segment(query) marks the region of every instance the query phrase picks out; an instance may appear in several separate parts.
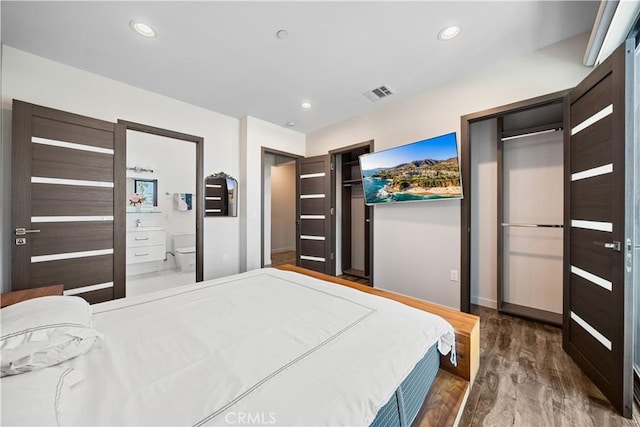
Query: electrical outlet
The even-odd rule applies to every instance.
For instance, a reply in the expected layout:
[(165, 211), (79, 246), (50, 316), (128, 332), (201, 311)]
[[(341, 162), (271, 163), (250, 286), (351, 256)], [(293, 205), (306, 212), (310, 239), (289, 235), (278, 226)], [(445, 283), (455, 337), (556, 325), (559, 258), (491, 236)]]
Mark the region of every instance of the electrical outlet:
[(228, 253), (223, 253), (222, 258), (223, 262), (224, 260), (225, 262), (229, 260)]
[(451, 270), (450, 273), (450, 279), (451, 281), (455, 281), (457, 282), (459, 280), (458, 271), (459, 270)]

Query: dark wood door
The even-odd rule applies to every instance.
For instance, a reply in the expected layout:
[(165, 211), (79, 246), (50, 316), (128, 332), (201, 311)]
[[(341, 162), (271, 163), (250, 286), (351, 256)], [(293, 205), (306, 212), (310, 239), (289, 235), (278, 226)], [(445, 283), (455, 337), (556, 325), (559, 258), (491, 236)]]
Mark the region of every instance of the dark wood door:
[(626, 122), (627, 104), (625, 93), (628, 88), (626, 69), (633, 47), (623, 45), (568, 94), (565, 106), (565, 260), (563, 331), (563, 346), (568, 353), (592, 380), (622, 415), (632, 417), (631, 335), (633, 327), (631, 319), (631, 281), (625, 269), (625, 252), (629, 251), (626, 244), (625, 207), (625, 148), (631, 124)]
[(18, 290), (55, 284), (64, 284), (64, 294), (81, 296), (93, 303), (124, 297), (124, 216), (124, 196), (120, 191), (124, 183), (124, 150), (116, 145), (116, 124), (13, 100), (12, 172), (12, 231), (15, 235), (12, 244), (12, 290)]
[(332, 180), (330, 155), (324, 155), (296, 160), (296, 221), (297, 225), (296, 234), (296, 265), (327, 274), (334, 274), (333, 234), (331, 217), (335, 212), (331, 204), (331, 192), (334, 187)]

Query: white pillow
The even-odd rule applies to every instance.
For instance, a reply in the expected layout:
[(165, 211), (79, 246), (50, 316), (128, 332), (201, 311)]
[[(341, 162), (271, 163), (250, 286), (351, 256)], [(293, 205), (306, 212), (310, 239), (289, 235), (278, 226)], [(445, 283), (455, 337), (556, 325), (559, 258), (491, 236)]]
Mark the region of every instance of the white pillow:
[(28, 300), (0, 309), (0, 323), (2, 327), (0, 341), (0, 362), (1, 376), (13, 375), (51, 366), (85, 353), (89, 350), (98, 337), (102, 339), (102, 335), (92, 328), (90, 305), (83, 298), (72, 296), (47, 296)]

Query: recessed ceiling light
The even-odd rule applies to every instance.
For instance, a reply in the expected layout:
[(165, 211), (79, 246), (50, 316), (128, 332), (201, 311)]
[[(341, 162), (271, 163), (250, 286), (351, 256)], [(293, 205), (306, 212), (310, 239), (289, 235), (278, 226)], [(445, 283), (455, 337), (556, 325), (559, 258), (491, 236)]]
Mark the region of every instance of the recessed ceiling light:
[(453, 25), (455, 26), (449, 26), (443, 29), (439, 32), (437, 36), (439, 40), (449, 40), (454, 38), (459, 35), (461, 31), (461, 27), (457, 26)]
[(286, 123), (286, 126), (289, 127), (294, 127), (296, 123), (294, 121), (290, 121)]
[(156, 36), (156, 34), (155, 30), (148, 25), (137, 21), (133, 20), (131, 21), (130, 22), (130, 27), (139, 34), (145, 37), (152, 38)]
[(276, 32), (276, 37), (279, 39), (284, 39), (288, 38), (289, 33), (288, 32), (288, 31), (283, 29)]
[(310, 109), (312, 107), (311, 103), (307, 102), (302, 102), (300, 105), (301, 108), (306, 109)]

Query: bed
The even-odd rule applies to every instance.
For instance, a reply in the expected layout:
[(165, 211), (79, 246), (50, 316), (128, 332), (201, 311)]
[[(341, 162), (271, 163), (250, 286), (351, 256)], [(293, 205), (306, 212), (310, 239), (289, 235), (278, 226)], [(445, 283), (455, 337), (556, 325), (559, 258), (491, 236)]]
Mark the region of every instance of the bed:
[(441, 317), (346, 286), (339, 286), (299, 272), (263, 269), (137, 297), (91, 305), (91, 330), (97, 331), (91, 348), (85, 353), (50, 367), (2, 378), (2, 424), (61, 425), (370, 425), (376, 426), (409, 425), (416, 420), (427, 394), (437, 375), (441, 357), (455, 362), (456, 350), (454, 327)]

